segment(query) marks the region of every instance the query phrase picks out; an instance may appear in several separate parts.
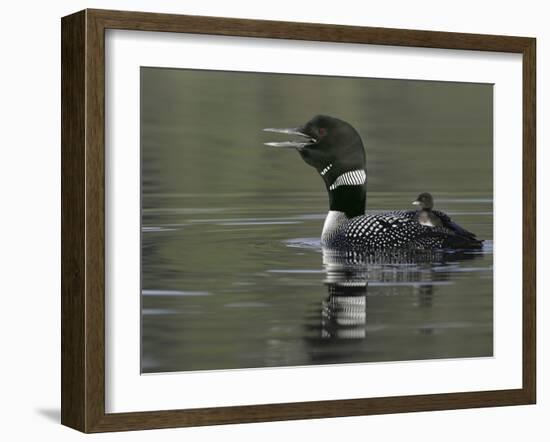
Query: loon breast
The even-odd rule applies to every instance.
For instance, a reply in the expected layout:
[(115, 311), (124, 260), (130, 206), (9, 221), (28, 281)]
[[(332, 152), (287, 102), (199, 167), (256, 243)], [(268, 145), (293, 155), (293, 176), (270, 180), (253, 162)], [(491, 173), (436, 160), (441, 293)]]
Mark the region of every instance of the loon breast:
[(336, 211), (330, 210), (325, 219), (321, 236), (321, 241), (324, 243), (329, 243), (334, 236), (349, 220), (345, 213), (340, 211)]

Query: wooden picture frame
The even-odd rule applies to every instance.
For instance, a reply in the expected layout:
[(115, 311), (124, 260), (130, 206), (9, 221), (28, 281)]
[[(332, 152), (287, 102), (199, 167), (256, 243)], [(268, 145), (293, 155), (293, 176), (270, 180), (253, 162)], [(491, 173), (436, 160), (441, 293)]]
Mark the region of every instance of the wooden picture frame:
[[(536, 42), (534, 38), (316, 24), (98, 10), (84, 10), (62, 19), (62, 339), (62, 424), (86, 432), (98, 432), (316, 418), (527, 404), (535, 404), (536, 392), (535, 306), (536, 258), (535, 60)], [(115, 29), (299, 40), (514, 53), (522, 54), (523, 74), (523, 320), (523, 385), (518, 389), (306, 402), (109, 414), (105, 410), (105, 117), (105, 29)]]

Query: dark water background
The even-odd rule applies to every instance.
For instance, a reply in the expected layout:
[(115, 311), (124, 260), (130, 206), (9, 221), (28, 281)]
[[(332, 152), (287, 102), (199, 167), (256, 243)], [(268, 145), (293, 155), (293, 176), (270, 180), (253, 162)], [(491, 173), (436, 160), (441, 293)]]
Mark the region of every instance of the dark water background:
[[(142, 243), (142, 372), (172, 371), (491, 356), (493, 349), (493, 289), (492, 86), (476, 84), (201, 71), (141, 68)], [(264, 147), (263, 141), (283, 141), (284, 137), (260, 132), (263, 127), (287, 127), (300, 125), (319, 112), (348, 120), (362, 136), (367, 152), (368, 187), (367, 208), (371, 211), (411, 208), (410, 202), (422, 191), (430, 191), (435, 197), (436, 207), (447, 212), (454, 220), (487, 241), (483, 250), (474, 253), (381, 259), (376, 262), (355, 264), (322, 254), (319, 238), (328, 203), (320, 177), (292, 151)]]

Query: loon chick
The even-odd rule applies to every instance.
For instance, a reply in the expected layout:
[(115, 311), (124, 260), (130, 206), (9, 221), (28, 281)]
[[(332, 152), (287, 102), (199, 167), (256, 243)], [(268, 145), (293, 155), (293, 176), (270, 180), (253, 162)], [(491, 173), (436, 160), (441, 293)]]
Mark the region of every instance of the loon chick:
[(442, 221), (432, 210), (434, 204), (432, 194), (425, 192), (418, 195), (416, 200), (411, 203), (414, 205), (419, 205), (420, 209), (417, 216), (418, 222), (423, 225), (432, 227), (441, 226), (443, 225)]
[(473, 239), (477, 239), (475, 234), (465, 229), (453, 222), (449, 216), (443, 212), (437, 210), (433, 210), (434, 202), (432, 195), (429, 193), (425, 192), (420, 194), (419, 194), (416, 200), (411, 203), (414, 205), (419, 205), (420, 209), (417, 213), (417, 219), (420, 224), (431, 227), (444, 227), (460, 235)]
[(324, 224), (321, 239), (322, 245), (327, 248), (359, 251), (364, 252), (394, 249), (415, 249), (428, 250), (452, 248), (458, 249), (479, 248), (483, 242), (444, 226), (430, 227), (422, 225), (416, 219), (417, 211), (396, 211), (366, 215), (366, 165), (365, 152), (361, 138), (356, 130), (347, 122), (330, 116), (318, 115), (301, 127), (281, 129), (268, 128), (263, 131), (287, 134), (302, 138), (300, 140), (264, 143), (271, 147), (296, 149), (306, 163), (316, 169), (323, 180), (329, 197), (329, 211)]

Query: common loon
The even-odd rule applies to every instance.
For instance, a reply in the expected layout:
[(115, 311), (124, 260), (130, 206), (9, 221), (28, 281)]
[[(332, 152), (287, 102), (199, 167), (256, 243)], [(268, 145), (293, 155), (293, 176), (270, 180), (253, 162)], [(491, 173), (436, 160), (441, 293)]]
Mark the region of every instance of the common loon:
[(324, 181), (329, 197), (329, 211), (324, 223), (321, 239), (324, 248), (366, 252), (391, 249), (412, 249), (429, 250), (453, 248), (458, 249), (480, 248), (482, 242), (469, 235), (461, 233), (464, 229), (456, 230), (443, 225), (432, 227), (421, 225), (417, 219), (417, 211), (396, 211), (365, 215), (366, 197), (366, 165), (365, 152), (361, 138), (356, 130), (347, 122), (330, 116), (318, 115), (302, 126), (294, 128), (267, 128), (263, 131), (281, 133), (299, 137), (301, 140), (265, 143), (267, 146), (296, 149), (307, 164), (315, 168)]
[(421, 209), (417, 211), (417, 219), (420, 224), (432, 227), (444, 227), (460, 235), (473, 239), (477, 239), (475, 234), (465, 229), (453, 222), (449, 216), (443, 212), (437, 210), (433, 210), (434, 203), (433, 196), (429, 193), (426, 192), (419, 194), (416, 200), (411, 203), (414, 205), (419, 205)]

